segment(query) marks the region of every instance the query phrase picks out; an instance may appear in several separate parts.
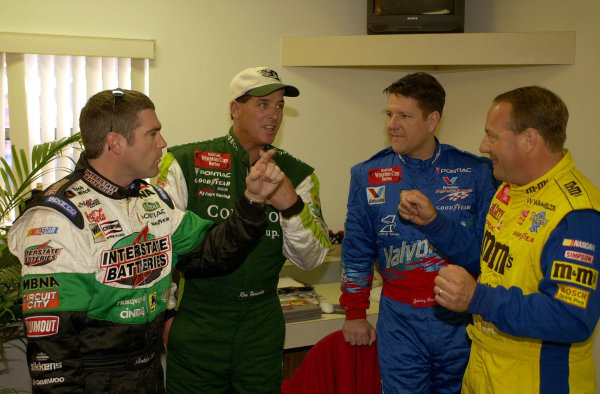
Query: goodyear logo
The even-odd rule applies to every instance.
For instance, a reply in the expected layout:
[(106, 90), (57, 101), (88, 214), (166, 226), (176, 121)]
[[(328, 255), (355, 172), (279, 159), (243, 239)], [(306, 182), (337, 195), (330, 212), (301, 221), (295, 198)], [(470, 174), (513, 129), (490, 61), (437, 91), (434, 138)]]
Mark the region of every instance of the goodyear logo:
[(577, 264), (561, 261), (554, 261), (551, 275), (551, 279), (556, 280), (564, 281), (576, 284), (595, 290), (598, 282), (598, 271), (594, 269), (582, 266)]
[(571, 286), (566, 285), (558, 284), (558, 288), (554, 298), (562, 301), (566, 303), (586, 310), (590, 296), (590, 291), (583, 290), (579, 288)]

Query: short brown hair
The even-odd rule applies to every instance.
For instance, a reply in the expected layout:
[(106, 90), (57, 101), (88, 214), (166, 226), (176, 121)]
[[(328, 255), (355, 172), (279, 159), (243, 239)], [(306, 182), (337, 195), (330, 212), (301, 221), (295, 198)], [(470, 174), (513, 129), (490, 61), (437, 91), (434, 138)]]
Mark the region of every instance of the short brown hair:
[(506, 102), (512, 105), (510, 128), (514, 133), (518, 134), (528, 128), (533, 128), (539, 131), (545, 142), (551, 152), (558, 152), (562, 149), (566, 140), (566, 128), (569, 115), (567, 107), (561, 98), (548, 89), (537, 86), (528, 86), (515, 89), (497, 96), (494, 100), (495, 103)]
[(128, 143), (132, 143), (134, 136), (133, 132), (139, 124), (138, 113), (145, 109), (155, 109), (153, 102), (143, 93), (132, 90), (118, 89), (123, 95), (113, 94), (113, 90), (106, 90), (93, 95), (82, 109), (79, 121), (81, 132), (82, 141), (85, 148), (86, 157), (91, 159), (96, 158), (100, 155), (106, 143), (106, 137), (109, 132), (113, 131), (124, 136)]
[(432, 112), (437, 111), (441, 116), (445, 103), (445, 91), (436, 78), (429, 74), (424, 72), (416, 72), (418, 73), (409, 74), (400, 79), (384, 89), (384, 93), (389, 95), (393, 94), (400, 95), (411, 98), (417, 101), (419, 107), (423, 113), (424, 119)]

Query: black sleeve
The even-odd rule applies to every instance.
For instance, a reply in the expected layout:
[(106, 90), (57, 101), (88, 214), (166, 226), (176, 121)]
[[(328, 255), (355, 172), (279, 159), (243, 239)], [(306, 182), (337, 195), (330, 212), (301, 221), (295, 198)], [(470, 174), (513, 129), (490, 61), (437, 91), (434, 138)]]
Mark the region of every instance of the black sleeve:
[(255, 248), (265, 231), (267, 218), (264, 205), (252, 204), (245, 196), (236, 201), (233, 212), (224, 222), (210, 227), (202, 241), (190, 252), (180, 255), (176, 267), (189, 279), (226, 275), (232, 272), (241, 265), (251, 251)]

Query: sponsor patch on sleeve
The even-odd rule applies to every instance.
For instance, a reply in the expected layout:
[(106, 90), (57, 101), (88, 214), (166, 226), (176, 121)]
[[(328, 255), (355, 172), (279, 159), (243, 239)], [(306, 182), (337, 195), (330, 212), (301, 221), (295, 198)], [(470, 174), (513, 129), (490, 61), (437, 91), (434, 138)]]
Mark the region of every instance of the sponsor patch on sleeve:
[(78, 211), (74, 205), (67, 201), (52, 194), (43, 201), (47, 204), (52, 205), (58, 208), (67, 215), (72, 218), (76, 218)]
[(583, 309), (587, 309), (588, 302), (590, 297), (590, 292), (573, 286), (558, 284), (558, 289), (554, 297), (555, 298), (569, 304)]
[(50, 241), (43, 243), (44, 244), (29, 246), (24, 252), (24, 264), (27, 266), (40, 266), (48, 264), (56, 260), (61, 253), (63, 249), (61, 248), (55, 248), (49, 245)]
[(27, 236), (33, 236), (51, 234), (56, 234), (58, 231), (58, 227), (39, 227), (37, 228), (33, 228), (28, 231)]
[(593, 264), (594, 258), (595, 257), (591, 254), (585, 253), (572, 250), (566, 250), (564, 254), (565, 258), (578, 261), (589, 264)]
[(572, 247), (574, 247), (591, 251), (595, 251), (595, 245), (589, 242), (571, 239), (563, 239), (563, 246)]
[(551, 279), (554, 280), (569, 282), (595, 290), (597, 286), (598, 278), (598, 271), (594, 269), (582, 266), (578, 264), (564, 261), (554, 261), (552, 266)]

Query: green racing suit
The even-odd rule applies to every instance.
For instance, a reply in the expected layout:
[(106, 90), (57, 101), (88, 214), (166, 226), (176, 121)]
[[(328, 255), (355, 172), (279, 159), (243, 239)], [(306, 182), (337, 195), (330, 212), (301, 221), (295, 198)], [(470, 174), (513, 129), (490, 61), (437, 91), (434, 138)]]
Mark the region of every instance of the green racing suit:
[[(180, 283), (178, 312), (169, 335), (167, 358), (167, 392), (217, 393), (231, 390), (250, 393), (280, 393), (285, 324), (277, 294), (278, 276), (286, 258), (303, 269), (311, 269), (322, 263), (330, 245), (327, 228), (321, 213), (318, 180), (311, 167), (278, 148), (274, 160), (291, 181), (300, 197), (297, 203), (281, 213), (268, 203), (266, 209), (268, 219), (267, 228), (259, 244), (248, 256), (242, 265), (231, 274), (206, 279), (188, 279)], [(168, 191), (177, 206), (191, 210), (203, 218), (219, 223), (231, 214), (234, 201), (241, 195), (250, 166), (248, 155), (230, 129), (228, 135), (211, 140), (171, 147), (163, 159), (157, 183)]]

